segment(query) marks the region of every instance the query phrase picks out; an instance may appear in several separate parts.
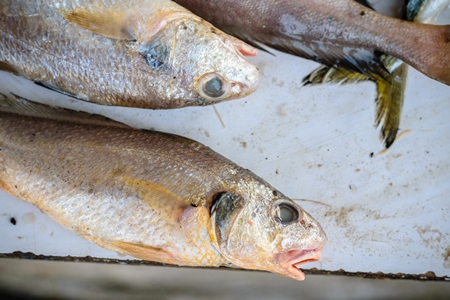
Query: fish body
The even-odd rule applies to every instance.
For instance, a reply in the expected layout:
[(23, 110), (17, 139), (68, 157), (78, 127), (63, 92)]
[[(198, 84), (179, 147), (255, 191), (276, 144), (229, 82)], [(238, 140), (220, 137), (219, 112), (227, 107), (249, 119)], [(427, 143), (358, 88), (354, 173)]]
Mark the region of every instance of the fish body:
[[(408, 2), (406, 21), (385, 16), (373, 11), (367, 1), (362, 0), (306, 1), (299, 0), (265, 1), (240, 1), (230, 0), (218, 1), (174, 0), (178, 3), (211, 22), (223, 30), (257, 46), (261, 44), (278, 50), (310, 59), (323, 64), (303, 79), (303, 84), (310, 85), (329, 83), (349, 83), (370, 80), (377, 85), (375, 127), (381, 125), (380, 135), (387, 149), (394, 143), (399, 129), (401, 110), (403, 105), (407, 68), (405, 62), (427, 75), (446, 84), (450, 84), (450, 70), (448, 66), (450, 62), (450, 27), (421, 24), (431, 22), (444, 8), (448, 7), (450, 1), (446, 0), (429, 1), (425, 0), (413, 0)], [(232, 9), (236, 12), (227, 14), (225, 10)]]
[[(401, 112), (403, 104), (406, 85), (407, 69), (407, 65), (399, 59), (390, 55), (373, 53), (378, 56), (380, 62), (387, 72), (383, 72), (383, 76), (374, 71), (369, 75), (349, 69), (344, 66), (339, 65), (329, 66), (324, 65), (319, 67), (304, 79), (304, 83), (308, 85), (313, 85), (327, 83), (350, 83), (369, 80), (374, 82), (377, 86), (376, 107), (375, 126), (378, 127), (381, 123), (381, 139), (384, 140), (386, 148), (389, 148), (395, 141), (400, 124)], [(404, 2), (403, 12), (403, 18), (411, 22), (428, 23), (433, 23), (441, 12), (450, 5), (450, 0), (436, 0), (432, 1), (422, 0), (413, 0)]]
[(329, 66), (339, 64), (370, 75), (369, 70), (380, 72), (382, 68), (374, 53), (379, 52), (396, 57), (430, 77), (446, 84), (450, 84), (450, 71), (447, 67), (450, 63), (450, 26), (442, 26), (414, 23), (382, 15), (353, 0), (285, 0), (277, 1), (232, 0), (212, 1), (190, 0), (175, 0), (175, 1), (223, 30), (257, 46), (259, 43), (281, 51), (304, 57)]
[(304, 262), (318, 260), (326, 241), (325, 233), (317, 222), (294, 202), (250, 171), (242, 168), (200, 143), (175, 135), (130, 128), (99, 116), (94, 116), (32, 103), (22, 99), (2, 96), (0, 100), (0, 182), (0, 188), (15, 196), (36, 206), (59, 223), (86, 239), (106, 248), (142, 259), (184, 266), (225, 266), (269, 271), (300, 280), (305, 276), (294, 266)]
[(255, 55), (254, 48), (216, 29), (209, 23), (169, 0), (95, 0), (91, 1), (57, 0), (36, 1), (32, 0), (1, 0), (0, 5), (0, 68), (28, 78), (46, 87), (77, 98), (99, 104), (161, 109), (210, 104), (246, 96), (256, 89), (259, 76), (258, 69), (245, 58), (243, 54)]

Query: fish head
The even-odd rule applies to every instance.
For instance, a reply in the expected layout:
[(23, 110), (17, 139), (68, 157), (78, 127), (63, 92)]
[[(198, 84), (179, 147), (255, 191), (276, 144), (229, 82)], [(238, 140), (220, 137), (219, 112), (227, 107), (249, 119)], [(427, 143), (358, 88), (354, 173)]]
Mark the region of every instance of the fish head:
[(180, 18), (170, 22), (159, 35), (150, 42), (145, 44), (141, 48), (141, 52), (145, 54), (148, 66), (166, 76), (162, 83), (163, 88), (162, 93), (173, 99), (177, 98), (185, 100), (184, 106), (193, 105), (207, 105), (244, 97), (255, 91), (259, 81), (259, 69), (242, 54), (256, 54), (256, 49), (226, 34), (200, 18)]
[(297, 204), (277, 191), (265, 185), (261, 185), (254, 189), (246, 189), (251, 192), (246, 194), (231, 192), (222, 193), (216, 199), (212, 212), (213, 226), (219, 249), (222, 255), (234, 265), (241, 268), (263, 270), (286, 276), (298, 280), (304, 280), (304, 273), (297, 267), (301, 264), (319, 260), (327, 239), (325, 234), (319, 223), (315, 220)]

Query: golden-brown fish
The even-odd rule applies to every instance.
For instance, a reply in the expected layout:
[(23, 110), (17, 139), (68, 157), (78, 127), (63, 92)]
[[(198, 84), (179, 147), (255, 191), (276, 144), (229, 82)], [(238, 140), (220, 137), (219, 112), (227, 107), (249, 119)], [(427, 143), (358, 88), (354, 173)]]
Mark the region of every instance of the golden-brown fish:
[(200, 143), (178, 136), (130, 128), (105, 119), (71, 111), (36, 104), (17, 98), (1, 97), (0, 102), (0, 141), (0, 188), (17, 197), (33, 204), (61, 224), (79, 235), (103, 247), (142, 259), (185, 266), (226, 266), (269, 271), (303, 281), (304, 275), (295, 265), (319, 259), (327, 238), (318, 223), (295, 203), (253, 173), (238, 166)]
[(1, 0), (0, 5), (0, 68), (26, 77), (42, 85), (80, 99), (101, 104), (150, 108), (173, 108), (187, 106), (210, 104), (246, 96), (256, 89), (259, 76), (257, 68), (246, 59), (243, 54), (255, 55), (254, 48), (224, 33), (170, 0), (48, 0), (44, 1), (26, 0)]

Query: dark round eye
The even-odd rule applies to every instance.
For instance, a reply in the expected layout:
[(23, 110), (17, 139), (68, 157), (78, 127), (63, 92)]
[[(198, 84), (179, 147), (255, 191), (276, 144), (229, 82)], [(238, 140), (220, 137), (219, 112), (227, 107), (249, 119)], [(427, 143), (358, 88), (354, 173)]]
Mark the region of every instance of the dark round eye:
[(219, 97), (223, 95), (224, 94), (223, 83), (222, 79), (217, 76), (212, 78), (205, 83), (203, 87), (203, 92), (207, 95), (211, 97)]
[(299, 221), (298, 220), (300, 215), (298, 211), (295, 207), (290, 204), (286, 203), (280, 203), (275, 209), (275, 215), (276, 213), (275, 219), (279, 222), (284, 225)]
[(225, 95), (230, 89), (230, 85), (227, 80), (220, 75), (215, 73), (207, 73), (197, 80), (197, 88), (200, 95), (206, 98), (213, 98), (211, 99), (219, 98)]

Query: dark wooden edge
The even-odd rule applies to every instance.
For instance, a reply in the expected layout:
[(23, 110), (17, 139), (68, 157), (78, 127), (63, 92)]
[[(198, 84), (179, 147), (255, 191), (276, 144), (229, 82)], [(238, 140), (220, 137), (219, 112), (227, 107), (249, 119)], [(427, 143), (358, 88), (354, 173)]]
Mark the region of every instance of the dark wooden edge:
[[(103, 263), (110, 264), (137, 265), (160, 266), (205, 269), (236, 270), (246, 271), (261, 272), (259, 271), (225, 267), (188, 267), (172, 265), (149, 261), (139, 260), (127, 260), (103, 258), (99, 258), (88, 256), (83, 257), (65, 256), (59, 256), (37, 255), (33, 253), (16, 251), (12, 253), (0, 253), (0, 258), (14, 258), (36, 260), (56, 261), (75, 262)], [(437, 276), (431, 271), (422, 274), (386, 273), (378, 272), (374, 273), (368, 272), (348, 272), (342, 269), (333, 271), (329, 270), (320, 270), (316, 268), (302, 270), (305, 274), (312, 275), (336, 275), (358, 277), (372, 279), (399, 279), (408, 280), (431, 281), (437, 281), (450, 282), (450, 276)]]

